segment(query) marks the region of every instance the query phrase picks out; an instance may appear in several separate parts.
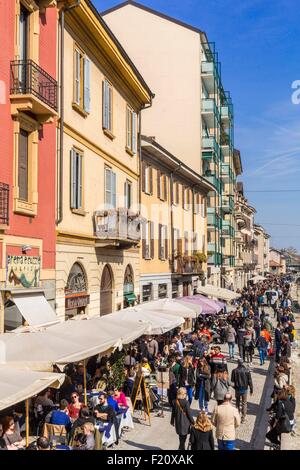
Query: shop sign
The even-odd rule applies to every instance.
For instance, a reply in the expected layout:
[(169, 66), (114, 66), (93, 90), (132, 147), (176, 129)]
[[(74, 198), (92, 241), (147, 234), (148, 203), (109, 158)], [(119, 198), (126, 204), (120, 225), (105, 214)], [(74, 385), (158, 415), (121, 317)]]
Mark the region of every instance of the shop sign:
[(6, 276), (6, 288), (33, 288), (39, 287), (40, 281), (41, 257), (37, 256), (21, 256), (7, 255)]
[(86, 306), (90, 303), (90, 296), (86, 294), (86, 295), (73, 296), (67, 297), (65, 299), (65, 309), (68, 310), (87, 307)]

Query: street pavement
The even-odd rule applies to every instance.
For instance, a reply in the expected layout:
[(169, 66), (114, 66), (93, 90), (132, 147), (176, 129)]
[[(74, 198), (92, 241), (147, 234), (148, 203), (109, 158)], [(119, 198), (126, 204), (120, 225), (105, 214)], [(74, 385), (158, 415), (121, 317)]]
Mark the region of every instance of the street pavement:
[[(268, 423), (268, 412), (265, 411), (271, 404), (271, 395), (273, 388), (273, 374), (274, 372), (273, 361), (268, 360), (263, 366), (260, 366), (257, 350), (253, 359), (252, 376), (254, 387), (254, 392), (252, 396), (248, 393), (248, 412), (246, 420), (237, 430), (236, 445), (236, 450), (249, 450), (254, 449), (259, 450), (268, 449), (265, 445), (265, 435), (267, 431)], [(164, 409), (164, 417), (158, 417), (156, 413), (151, 413), (151, 427), (148, 422), (144, 421), (139, 411), (134, 412), (135, 429), (126, 432), (116, 449), (121, 450), (174, 450), (178, 449), (178, 437), (170, 423), (171, 415), (170, 409), (166, 406)], [(198, 401), (194, 400), (191, 407), (194, 418), (196, 417), (199, 411)], [(229, 376), (233, 368), (237, 366), (237, 360), (238, 356), (236, 355), (234, 360), (228, 361)], [(209, 407), (210, 417), (216, 404), (215, 400), (211, 399), (209, 403)], [(227, 345), (222, 345), (222, 352), (228, 353)]]

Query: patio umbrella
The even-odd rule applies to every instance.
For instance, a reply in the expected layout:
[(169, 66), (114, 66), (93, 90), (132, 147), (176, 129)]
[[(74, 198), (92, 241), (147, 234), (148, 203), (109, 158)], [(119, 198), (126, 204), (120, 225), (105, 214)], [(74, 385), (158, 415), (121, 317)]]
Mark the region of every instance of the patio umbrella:
[(189, 302), (191, 303), (200, 305), (202, 308), (202, 314), (207, 314), (214, 315), (218, 313), (221, 309), (220, 305), (219, 305), (213, 300), (200, 295), (196, 295), (194, 296), (187, 296), (182, 298), (185, 302)]

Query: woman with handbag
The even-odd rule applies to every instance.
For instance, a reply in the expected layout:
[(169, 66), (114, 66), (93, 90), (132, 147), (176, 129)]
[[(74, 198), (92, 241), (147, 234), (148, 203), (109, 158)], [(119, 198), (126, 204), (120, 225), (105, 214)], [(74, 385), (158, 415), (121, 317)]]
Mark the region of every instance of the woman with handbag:
[(216, 400), (218, 405), (220, 405), (224, 402), (224, 398), (227, 392), (228, 393), (229, 392), (230, 384), (229, 380), (228, 379), (228, 373), (225, 371), (217, 371), (214, 375), (212, 379), (211, 388), (212, 391), (215, 399)]
[(194, 424), (194, 421), (191, 412), (189, 403), (187, 399), (187, 392), (184, 386), (178, 389), (176, 401), (175, 399), (173, 403), (171, 419), (171, 425), (175, 427), (176, 432), (179, 437), (179, 450), (185, 450), (185, 444), (187, 437), (190, 431), (190, 426)]
[(208, 413), (208, 404), (210, 397), (210, 381), (211, 373), (210, 368), (205, 358), (201, 358), (199, 362), (196, 372), (196, 380), (195, 395), (195, 399), (199, 399), (199, 406), (201, 412), (205, 409), (205, 412)]
[(278, 394), (278, 398), (272, 407), (274, 411), (275, 417), (272, 424), (272, 428), (270, 430), (266, 435), (266, 438), (272, 443), (276, 445), (280, 445), (281, 433), (290, 433), (294, 422), (294, 417), (293, 404), (289, 399), (287, 390), (283, 388)]

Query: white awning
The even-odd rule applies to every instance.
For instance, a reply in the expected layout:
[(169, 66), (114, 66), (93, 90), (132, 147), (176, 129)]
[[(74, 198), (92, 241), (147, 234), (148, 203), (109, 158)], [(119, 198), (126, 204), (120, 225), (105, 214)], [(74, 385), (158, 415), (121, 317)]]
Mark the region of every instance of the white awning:
[(236, 299), (240, 297), (242, 295), (232, 291), (231, 290), (213, 286), (213, 285), (208, 284), (205, 286), (199, 286), (197, 290), (198, 293), (224, 300), (228, 301)]
[(0, 411), (10, 407), (27, 399), (37, 394), (48, 387), (59, 388), (64, 381), (66, 375), (64, 374), (31, 371), (29, 370), (13, 369), (6, 366), (0, 366)]
[(198, 310), (202, 310), (200, 306), (196, 306), (191, 305), (187, 302), (184, 302), (178, 299), (158, 299), (160, 300), (151, 301), (143, 303), (139, 305), (135, 306), (135, 308), (144, 312), (147, 311), (151, 311), (162, 312), (169, 315), (177, 316), (185, 318), (196, 318), (197, 314), (202, 313)]
[(52, 370), (52, 364), (64, 364), (72, 362), (77, 362), (97, 354), (109, 352), (116, 348), (121, 348), (123, 344), (128, 344), (144, 334), (147, 330), (148, 324), (129, 320), (125, 322), (120, 322), (118, 318), (111, 315), (111, 319), (107, 316), (94, 318), (89, 320), (75, 321), (68, 321), (54, 325), (37, 332), (11, 334), (7, 333), (0, 335), (0, 364), (9, 364), (14, 367), (26, 367), (35, 370)]
[(59, 321), (54, 311), (51, 307), (42, 293), (35, 293), (21, 294), (13, 293), (12, 298), (15, 304), (22, 315), (26, 321), (30, 326), (35, 326), (50, 323), (54, 323)]
[(266, 277), (260, 275), (257, 275), (253, 276), (251, 279), (250, 277), (250, 281), (253, 281), (255, 283), (257, 282), (266, 280)]
[(121, 322), (136, 321), (147, 325), (147, 329), (145, 333), (146, 334), (158, 335), (163, 334), (183, 324), (185, 320), (183, 317), (168, 314), (164, 311), (160, 310), (146, 310), (141, 308), (134, 307), (121, 310), (106, 316), (107, 320), (112, 319)]

